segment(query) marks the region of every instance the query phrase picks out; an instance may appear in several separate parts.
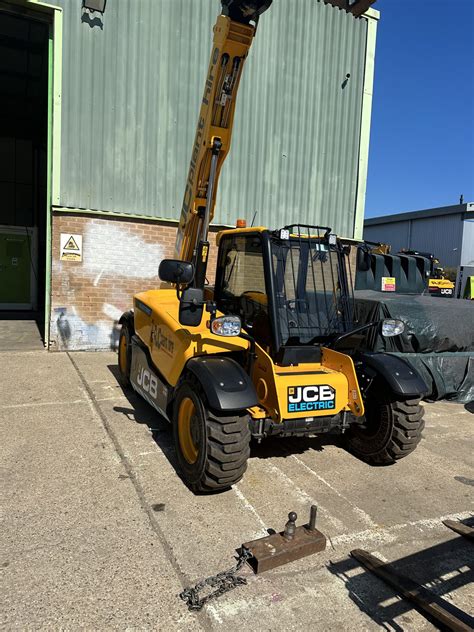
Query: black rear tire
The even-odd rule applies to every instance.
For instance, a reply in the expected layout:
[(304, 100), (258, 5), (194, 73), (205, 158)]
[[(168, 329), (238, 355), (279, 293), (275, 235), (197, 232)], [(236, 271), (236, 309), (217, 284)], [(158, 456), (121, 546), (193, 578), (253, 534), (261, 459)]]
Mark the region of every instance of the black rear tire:
[(349, 450), (364, 461), (376, 465), (389, 465), (413, 452), (421, 440), (424, 426), (424, 409), (420, 403), (420, 398), (395, 401), (389, 397), (375, 399), (369, 399), (365, 402), (366, 412), (365, 426), (362, 428), (353, 423), (347, 434), (347, 442)]
[(193, 375), (187, 375), (178, 386), (173, 407), (173, 429), (177, 458), (182, 478), (193, 492), (215, 492), (227, 489), (240, 480), (247, 468), (247, 461), (250, 455), (250, 441), (249, 416), (245, 411), (228, 414), (214, 412), (209, 408), (201, 385)]
[(120, 332), (118, 350), (118, 365), (121, 384), (125, 387), (130, 387), (131, 357), (131, 334), (129, 326), (124, 322)]

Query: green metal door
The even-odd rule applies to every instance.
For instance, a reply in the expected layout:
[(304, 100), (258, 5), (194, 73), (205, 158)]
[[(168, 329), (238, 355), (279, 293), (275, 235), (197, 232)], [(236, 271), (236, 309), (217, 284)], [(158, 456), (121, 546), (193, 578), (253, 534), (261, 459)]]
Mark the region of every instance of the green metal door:
[(30, 304), (31, 300), (30, 295), (30, 254), (29, 235), (15, 234), (0, 231), (0, 309), (4, 306), (15, 304)]

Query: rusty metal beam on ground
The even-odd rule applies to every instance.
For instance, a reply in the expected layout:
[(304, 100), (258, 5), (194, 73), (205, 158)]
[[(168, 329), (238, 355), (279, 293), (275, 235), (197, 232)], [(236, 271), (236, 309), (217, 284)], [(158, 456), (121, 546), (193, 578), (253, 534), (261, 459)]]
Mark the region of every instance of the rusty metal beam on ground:
[(446, 526), (457, 533), (471, 540), (474, 540), (474, 528), (464, 524), (458, 521), (450, 520), (444, 520), (443, 523)]
[(356, 549), (351, 551), (350, 555), (396, 590), (399, 594), (415, 603), (423, 613), (428, 615), (454, 632), (471, 632), (474, 628), (474, 618), (443, 600), (412, 580), (398, 573), (377, 557), (364, 550)]

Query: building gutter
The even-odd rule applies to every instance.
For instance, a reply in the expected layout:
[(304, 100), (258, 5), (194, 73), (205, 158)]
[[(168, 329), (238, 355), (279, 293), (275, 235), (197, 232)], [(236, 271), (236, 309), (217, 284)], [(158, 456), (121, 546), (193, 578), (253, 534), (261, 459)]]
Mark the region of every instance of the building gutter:
[[(121, 219), (126, 220), (145, 221), (156, 224), (165, 224), (175, 226), (179, 225), (179, 220), (177, 219), (162, 217), (157, 217), (135, 213), (128, 213), (90, 209), (75, 208), (58, 206), (52, 206), (53, 213), (57, 213), (78, 215), (86, 215), (119, 220)], [(210, 225), (212, 229), (231, 229), (236, 227), (234, 226), (214, 223)]]

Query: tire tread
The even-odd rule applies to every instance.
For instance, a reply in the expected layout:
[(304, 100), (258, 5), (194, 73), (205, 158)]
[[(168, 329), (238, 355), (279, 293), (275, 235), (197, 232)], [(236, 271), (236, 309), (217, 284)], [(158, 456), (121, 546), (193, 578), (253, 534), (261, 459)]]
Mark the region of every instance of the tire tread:
[(423, 418), (424, 414), (424, 407), (420, 404), (421, 398), (389, 402), (391, 417), (391, 430), (389, 438), (378, 451), (371, 453), (364, 452), (362, 443), (363, 437), (361, 436), (349, 440), (349, 447), (359, 457), (374, 465), (389, 465), (413, 452), (421, 440), (425, 422)]
[(192, 375), (188, 374), (180, 384), (187, 383), (199, 397), (202, 403), (206, 418), (207, 442), (207, 454), (201, 475), (197, 481), (186, 481), (191, 490), (197, 492), (214, 492), (229, 488), (241, 479), (247, 468), (247, 462), (250, 455), (250, 443), (251, 435), (246, 411), (229, 414), (224, 414), (211, 410), (207, 405), (205, 395), (199, 381)]

